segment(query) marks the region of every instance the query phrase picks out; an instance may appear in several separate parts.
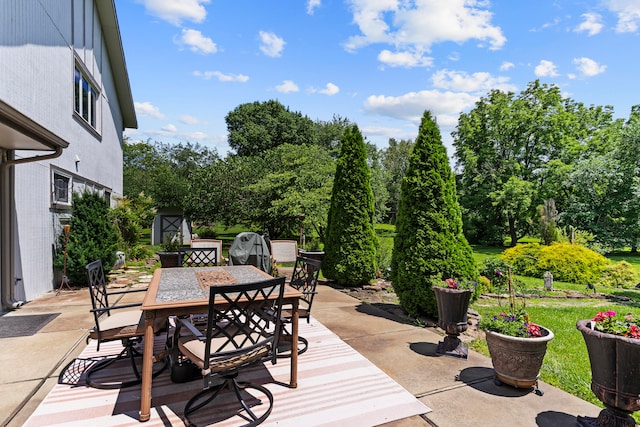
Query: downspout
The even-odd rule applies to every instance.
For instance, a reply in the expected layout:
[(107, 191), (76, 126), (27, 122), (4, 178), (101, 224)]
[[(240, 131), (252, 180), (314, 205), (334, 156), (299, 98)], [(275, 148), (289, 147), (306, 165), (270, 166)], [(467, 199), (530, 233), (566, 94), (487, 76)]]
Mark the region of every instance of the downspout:
[(19, 301), (15, 299), (14, 267), (14, 253), (13, 249), (14, 237), (15, 190), (14, 181), (14, 175), (10, 168), (17, 165), (39, 161), (54, 159), (62, 155), (63, 147), (56, 147), (55, 152), (51, 154), (15, 159), (15, 150), (6, 150), (5, 157), (0, 164), (0, 181), (2, 184), (0, 190), (0, 205), (1, 209), (0, 214), (0, 281), (2, 309), (15, 309), (24, 304), (24, 301)]

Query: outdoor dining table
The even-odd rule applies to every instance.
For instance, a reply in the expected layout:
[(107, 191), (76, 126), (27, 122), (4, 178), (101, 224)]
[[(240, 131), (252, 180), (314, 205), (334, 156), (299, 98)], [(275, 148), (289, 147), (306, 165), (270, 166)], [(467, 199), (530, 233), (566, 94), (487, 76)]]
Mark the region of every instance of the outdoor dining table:
[[(141, 307), (144, 313), (145, 327), (141, 392), (141, 401), (139, 421), (143, 422), (150, 420), (150, 414), (152, 394), (152, 373), (154, 358), (154, 323), (157, 318), (203, 313), (208, 312), (209, 296), (209, 286), (248, 283), (265, 280), (273, 277), (252, 265), (237, 265), (233, 266), (183, 268), (159, 268), (155, 270)], [(291, 339), (292, 343), (296, 343), (298, 339), (298, 301), (302, 295), (298, 290), (286, 285), (283, 304), (291, 304), (292, 310), (292, 324)], [(291, 355), (290, 387), (297, 388), (297, 352), (293, 351)]]

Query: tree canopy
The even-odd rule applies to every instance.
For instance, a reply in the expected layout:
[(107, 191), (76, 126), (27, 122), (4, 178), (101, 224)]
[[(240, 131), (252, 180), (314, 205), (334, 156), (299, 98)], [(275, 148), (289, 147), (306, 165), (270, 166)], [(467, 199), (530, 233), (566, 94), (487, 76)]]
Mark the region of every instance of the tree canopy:
[(606, 152), (610, 144), (609, 132), (614, 121), (611, 107), (589, 107), (562, 96), (559, 87), (534, 81), (518, 94), (493, 90), (485, 97), (481, 98), (470, 112), (461, 114), (454, 136), (455, 155), (460, 173), (460, 199), (465, 215), (465, 230), (471, 241), (502, 244), (504, 237), (509, 236), (511, 245), (515, 245), (518, 239), (532, 232), (537, 209), (545, 199), (554, 198), (560, 211), (564, 201), (563, 184), (575, 163), (598, 152)]
[(240, 156), (257, 156), (271, 149), (283, 144), (299, 145), (304, 144), (316, 144), (316, 134), (313, 121), (299, 112), (294, 112), (276, 100), (270, 100), (265, 102), (256, 102), (241, 104), (232, 111), (228, 113), (225, 119), (227, 125), (229, 146)]

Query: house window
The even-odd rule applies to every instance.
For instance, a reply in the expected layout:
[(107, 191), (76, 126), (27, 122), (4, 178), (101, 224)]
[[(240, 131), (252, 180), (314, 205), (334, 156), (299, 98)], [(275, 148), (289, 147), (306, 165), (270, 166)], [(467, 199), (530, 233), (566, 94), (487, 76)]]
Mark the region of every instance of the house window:
[(91, 127), (96, 128), (97, 104), (98, 91), (87, 76), (80, 68), (77, 64), (74, 70), (74, 111), (87, 122)]
[(72, 181), (70, 176), (62, 174), (58, 172), (53, 172), (53, 203), (63, 205), (71, 205), (71, 201)]

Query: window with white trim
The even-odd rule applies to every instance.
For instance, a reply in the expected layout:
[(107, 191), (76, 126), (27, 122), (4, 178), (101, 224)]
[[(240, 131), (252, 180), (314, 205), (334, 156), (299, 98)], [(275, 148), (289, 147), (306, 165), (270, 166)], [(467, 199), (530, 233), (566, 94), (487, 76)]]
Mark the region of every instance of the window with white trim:
[(72, 189), (72, 181), (71, 176), (60, 173), (54, 170), (52, 179), (53, 187), (53, 199), (52, 197), (53, 204), (70, 206), (72, 201), (71, 199)]
[(74, 70), (74, 111), (87, 122), (92, 128), (96, 129), (97, 107), (97, 101), (99, 93), (92, 82), (76, 63)]

